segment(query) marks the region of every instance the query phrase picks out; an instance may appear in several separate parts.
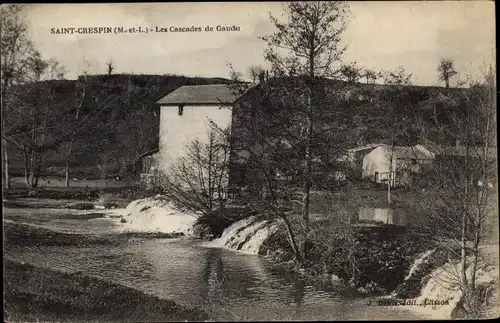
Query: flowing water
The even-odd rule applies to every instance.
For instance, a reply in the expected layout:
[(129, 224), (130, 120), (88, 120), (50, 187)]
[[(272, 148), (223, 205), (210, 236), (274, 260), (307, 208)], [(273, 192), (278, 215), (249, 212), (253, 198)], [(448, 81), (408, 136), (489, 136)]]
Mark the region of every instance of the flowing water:
[[(217, 320), (300, 320), (419, 319), (404, 307), (368, 306), (370, 300), (365, 298), (353, 298), (334, 291), (318, 291), (307, 285), (301, 280), (294, 276), (274, 267), (262, 257), (220, 248), (208, 248), (198, 241), (186, 238), (169, 239), (131, 238), (118, 245), (109, 244), (86, 246), (6, 246), (4, 257), (19, 261), (24, 261), (39, 266), (71, 272), (79, 272), (125, 285), (162, 298), (172, 299), (180, 304), (203, 307), (215, 311)], [(110, 220), (104, 219), (61, 220), (61, 217), (55, 217), (53, 223), (45, 216), (43, 226), (89, 234), (91, 228), (95, 228), (95, 232), (119, 232)], [(30, 222), (29, 209), (23, 209), (24, 217), (18, 215), (11, 216), (10, 220), (22, 219), (22, 222)]]

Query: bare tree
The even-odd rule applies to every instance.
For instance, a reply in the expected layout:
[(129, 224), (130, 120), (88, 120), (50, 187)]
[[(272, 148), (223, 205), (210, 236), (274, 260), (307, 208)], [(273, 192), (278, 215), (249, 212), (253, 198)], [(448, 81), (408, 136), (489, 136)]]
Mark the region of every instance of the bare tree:
[(6, 116), (14, 104), (14, 96), (12, 92), (12, 85), (23, 84), (26, 80), (25, 71), (27, 64), (25, 64), (27, 59), (33, 50), (33, 46), (29, 38), (27, 31), (27, 26), (24, 16), (24, 6), (19, 4), (12, 4), (8, 5), (3, 5), (0, 9), (0, 14), (1, 55), (1, 81), (2, 91), (1, 95), (2, 103), (1, 115), (2, 123), (2, 151), (4, 178), (4, 182), (5, 188), (9, 188), (10, 183), (9, 172), (9, 148), (12, 144), (5, 138), (5, 133), (7, 129)]
[(77, 132), (78, 123), (80, 119), (80, 115), (83, 104), (86, 96), (87, 90), (87, 75), (84, 71), (84, 78), (81, 84), (81, 91), (80, 98), (77, 98), (75, 103), (76, 105), (76, 109), (73, 121), (70, 127), (70, 135), (68, 149), (66, 154), (65, 177), (65, 188), (70, 186), (69, 182), (70, 176), (70, 163), (73, 151), (73, 147), (75, 139)]
[(107, 70), (107, 72), (108, 76), (112, 74), (112, 73), (115, 68), (113, 61), (111, 59), (106, 62)]
[[(491, 68), (484, 81), (472, 83), (470, 87), (461, 89), (453, 99), (453, 109), (448, 111), (448, 127), (442, 127), (442, 120), (436, 118), (422, 123), (422, 138), (429, 138), (429, 133), (438, 130), (440, 141), (428, 140), (424, 143), (436, 152), (436, 160), (430, 168), (425, 179), (427, 190), (419, 193), (415, 196), (413, 208), (414, 214), (423, 220), (423, 227), (427, 229), (427, 238), (448, 249), (455, 259), (459, 260), (459, 270), (452, 276), (463, 294), (464, 306), (469, 315), (476, 317), (480, 316), (481, 305), (477, 277), (478, 267), (482, 261), (480, 252), (489, 227), (494, 224), (493, 218), (498, 216), (497, 194), (492, 184), (497, 177), (496, 126), (496, 99), (493, 73)], [(460, 145), (449, 146), (452, 141), (460, 142)]]
[(451, 59), (442, 58), (439, 63), (437, 67), (437, 71), (439, 74), (438, 80), (441, 82), (445, 81), (445, 85), (447, 89), (450, 85), (450, 78), (456, 75), (457, 75), (457, 73), (454, 67), (454, 61)]
[(58, 127), (58, 123), (55, 117), (51, 112), (54, 104), (54, 91), (50, 81), (64, 76), (64, 69), (56, 61), (43, 59), (38, 51), (31, 49), (30, 54), (25, 56), (22, 78), (23, 83), (12, 85), (9, 92), (7, 92), (8, 103), (2, 108), (7, 108), (8, 112), (3, 116), (6, 121), (1, 137), (12, 146), (20, 151), (24, 159), (25, 176), (27, 184), (31, 189), (37, 186), (45, 150), (48, 144), (49, 131)]
[(223, 217), (227, 197), (228, 181), (228, 169), (230, 149), (229, 142), (227, 141), (229, 129), (219, 129), (213, 122), (209, 129), (207, 141), (195, 140), (186, 147), (187, 151), (186, 155), (179, 158), (162, 177), (160, 185), (164, 193), (169, 196), (176, 205), (183, 209), (188, 210), (203, 215), (211, 215), (216, 214)]
[[(334, 75), (334, 63), (338, 63), (345, 49), (340, 46), (340, 38), (347, 25), (347, 16), (348, 6), (341, 2), (290, 2), (283, 8), (288, 19), (287, 22), (281, 22), (273, 16), (269, 17), (277, 30), (274, 34), (262, 38), (268, 45), (265, 56), (275, 74), (279, 74), (303, 78), (305, 82), (296, 84), (302, 90), (307, 98), (307, 106), (303, 115), (303, 132), (302, 136), (304, 145), (303, 165), (302, 170), (303, 177), (302, 190), (303, 195), (302, 202), (302, 226), (303, 236), (301, 250), (302, 258), (307, 258), (307, 251), (310, 231), (309, 226), (309, 210), (312, 174), (313, 156), (312, 144), (315, 131), (313, 121), (318, 99), (315, 95), (315, 83), (318, 77), (330, 76)], [(287, 51), (288, 56), (281, 56), (276, 49)]]
[[(105, 86), (91, 76), (85, 71), (90, 67), (86, 66), (82, 76), (76, 81), (74, 93), (74, 103), (68, 107), (63, 111), (65, 119), (60, 122), (61, 134), (58, 141), (59, 144), (67, 144), (65, 160), (65, 186), (69, 188), (69, 182), (71, 171), (71, 163), (75, 150), (74, 148), (75, 142), (85, 131), (92, 122), (103, 113), (113, 108), (120, 97), (116, 96), (110, 96)], [(85, 106), (87, 106), (86, 112), (83, 111)]]

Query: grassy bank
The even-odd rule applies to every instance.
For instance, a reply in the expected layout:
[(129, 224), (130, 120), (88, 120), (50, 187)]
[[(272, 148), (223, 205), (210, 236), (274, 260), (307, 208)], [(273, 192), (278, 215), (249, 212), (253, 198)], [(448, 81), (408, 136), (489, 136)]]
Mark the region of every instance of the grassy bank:
[(103, 187), (93, 186), (83, 187), (79, 186), (69, 187), (41, 187), (33, 189), (23, 188), (24, 187), (6, 189), (2, 191), (3, 199), (7, 200), (19, 198), (38, 198), (47, 199), (70, 200), (96, 201), (100, 199), (111, 200), (121, 200), (129, 202), (133, 200), (152, 195), (153, 193), (147, 191), (136, 185), (135, 186), (113, 187)]
[(72, 274), (59, 272), (4, 260), (4, 320), (9, 322), (46, 321), (114, 321), (118, 322), (127, 321), (196, 321), (205, 320), (209, 318), (207, 313), (200, 309), (189, 308), (178, 305), (172, 301), (160, 299), (130, 288), (83, 275), (78, 273)]
[(7, 249), (12, 246), (74, 246), (83, 247), (88, 246), (119, 245), (127, 241), (131, 238), (174, 238), (183, 234), (155, 233), (129, 232), (117, 234), (104, 234), (98, 235), (78, 234), (58, 232), (42, 228), (19, 223), (4, 222), (4, 248)]

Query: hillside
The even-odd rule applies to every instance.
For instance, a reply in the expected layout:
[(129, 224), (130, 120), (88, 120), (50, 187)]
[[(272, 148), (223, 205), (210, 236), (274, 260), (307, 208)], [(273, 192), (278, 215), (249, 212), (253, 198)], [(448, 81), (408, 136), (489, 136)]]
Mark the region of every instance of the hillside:
[[(50, 106), (48, 122), (50, 130), (44, 138), (44, 153), (41, 174), (62, 175), (66, 161), (66, 155), (69, 149), (69, 133), (76, 131), (71, 157), (72, 177), (85, 178), (104, 178), (118, 174), (122, 177), (136, 176), (139, 170), (139, 156), (157, 147), (159, 127), (159, 107), (154, 104), (157, 100), (184, 85), (193, 85), (231, 83), (231, 80), (220, 78), (189, 77), (174, 75), (138, 75), (118, 74), (116, 75), (92, 75), (85, 77), (81, 76), (76, 80), (48, 81), (24, 85), (16, 89), (15, 98), (30, 108), (24, 112), (14, 109), (8, 113), (9, 123), (16, 124), (16, 128), (26, 131), (32, 125), (27, 121), (23, 122), (18, 120), (30, 120), (28, 112)], [(407, 86), (400, 88), (382, 85), (360, 84), (347, 84), (337, 81), (324, 80), (329, 86), (338, 87), (337, 92), (348, 97), (341, 109), (351, 115), (349, 127), (356, 129), (345, 143), (349, 146), (374, 142), (381, 142), (390, 137), (391, 120), (387, 119), (385, 112), (387, 102), (393, 101), (395, 97), (404, 97), (407, 102), (398, 113), (409, 115), (416, 111), (440, 110), (442, 115), (447, 115), (447, 102), (458, 90), (435, 87)], [(10, 172), (14, 176), (22, 176), (24, 171), (24, 161), (23, 154), (11, 145), (9, 151)], [(412, 128), (413, 124), (404, 124), (402, 119), (397, 121), (404, 127), (408, 126), (404, 140), (414, 141), (418, 139), (418, 133)], [(81, 124), (76, 128), (74, 124), (75, 113), (82, 96), (83, 101), (78, 119)]]

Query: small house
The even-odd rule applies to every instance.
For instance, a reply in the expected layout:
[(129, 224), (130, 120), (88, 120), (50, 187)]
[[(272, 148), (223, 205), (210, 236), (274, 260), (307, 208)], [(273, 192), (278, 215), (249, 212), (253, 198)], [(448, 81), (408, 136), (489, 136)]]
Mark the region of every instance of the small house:
[(341, 157), (339, 161), (346, 163), (346, 165), (352, 169), (353, 173), (356, 177), (362, 175), (363, 163), (363, 157), (370, 152), (376, 148), (385, 144), (378, 144), (370, 144), (352, 148), (348, 149), (346, 154)]
[(376, 183), (390, 184), (392, 186), (404, 185), (410, 182), (411, 173), (418, 173), (423, 164), (427, 164), (433, 161), (436, 156), (431, 152), (421, 145), (417, 145), (412, 147), (406, 146), (398, 146), (392, 147), (385, 145), (380, 145), (364, 156), (362, 163), (362, 177), (370, 179)]

